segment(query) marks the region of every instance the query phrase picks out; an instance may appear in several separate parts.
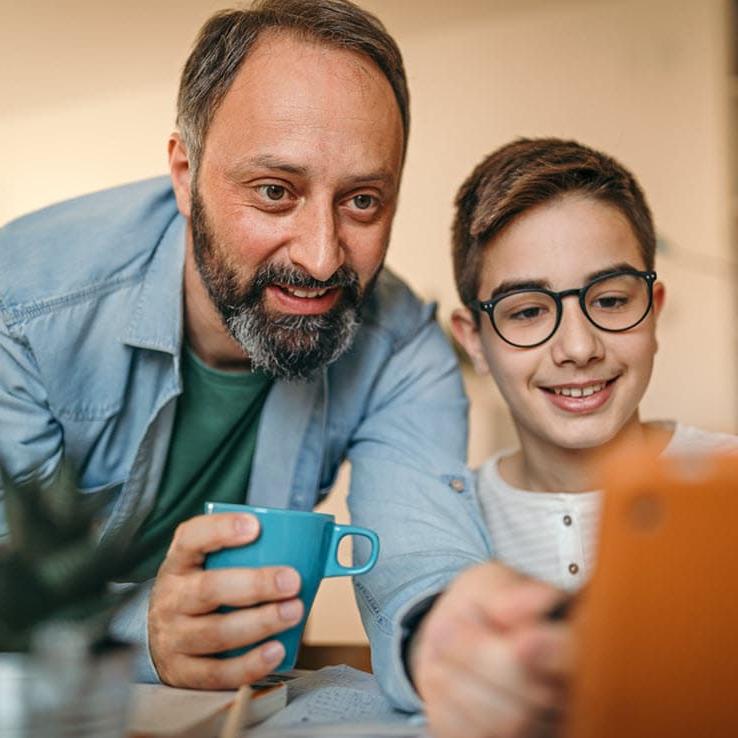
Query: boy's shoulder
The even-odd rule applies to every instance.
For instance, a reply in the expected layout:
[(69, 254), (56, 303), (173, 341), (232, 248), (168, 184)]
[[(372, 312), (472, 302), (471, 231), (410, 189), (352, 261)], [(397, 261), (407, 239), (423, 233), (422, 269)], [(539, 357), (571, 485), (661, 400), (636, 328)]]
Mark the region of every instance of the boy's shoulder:
[(680, 423), (673, 423), (674, 431), (671, 439), (664, 451), (664, 455), (727, 453), (738, 453), (738, 436), (732, 434), (709, 431), (693, 426)]

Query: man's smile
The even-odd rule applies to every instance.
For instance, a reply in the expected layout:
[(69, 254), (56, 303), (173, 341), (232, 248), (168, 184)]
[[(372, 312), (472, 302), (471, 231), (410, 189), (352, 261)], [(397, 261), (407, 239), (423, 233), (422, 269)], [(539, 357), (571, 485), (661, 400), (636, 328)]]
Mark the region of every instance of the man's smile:
[(337, 303), (342, 291), (340, 287), (324, 288), (318, 289), (285, 285), (271, 284), (265, 290), (269, 308), (281, 313), (312, 315), (322, 314), (328, 311)]

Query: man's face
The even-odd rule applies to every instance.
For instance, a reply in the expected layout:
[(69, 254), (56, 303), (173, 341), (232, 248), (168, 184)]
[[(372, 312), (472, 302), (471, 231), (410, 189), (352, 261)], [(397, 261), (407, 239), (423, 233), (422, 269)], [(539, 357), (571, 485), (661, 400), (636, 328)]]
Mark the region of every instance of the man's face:
[[(583, 313), (576, 297), (563, 298), (563, 317), (555, 334), (546, 342), (534, 348), (516, 348), (500, 339), (486, 315), (482, 315), (479, 331), (467, 335), (465, 342), (478, 370), (491, 373), (509, 407), (524, 449), (580, 449), (602, 447), (638, 420), (638, 406), (647, 387), (657, 346), (655, 335), (656, 315), (663, 301), (663, 286), (657, 282), (654, 288), (654, 309), (638, 326), (621, 333), (604, 332), (591, 324)], [(627, 219), (615, 208), (584, 196), (569, 195), (526, 212), (489, 243), (485, 254), (478, 297), (485, 300), (502, 284), (543, 282), (548, 289), (559, 291), (584, 286), (597, 272), (626, 265), (638, 270), (646, 270), (637, 240)]]
[(297, 40), (287, 34), (269, 34), (261, 38), (246, 60), (217, 111), (207, 133), (197, 179), (192, 185), (190, 214), (192, 245), (198, 270), (211, 301), (255, 368), (285, 378), (305, 377), (347, 350), (358, 324), (360, 305), (383, 263), (397, 201), (403, 145), (400, 114), (392, 89), (380, 70), (361, 55)]

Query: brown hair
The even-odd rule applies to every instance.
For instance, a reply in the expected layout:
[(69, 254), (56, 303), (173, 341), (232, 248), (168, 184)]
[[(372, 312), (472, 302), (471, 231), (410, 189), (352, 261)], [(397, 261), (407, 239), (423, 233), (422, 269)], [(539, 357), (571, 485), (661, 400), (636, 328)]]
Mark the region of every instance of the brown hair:
[(456, 212), (452, 229), (454, 270), (457, 289), (464, 305), (468, 305), (477, 298), (483, 254), (489, 242), (516, 218), (531, 208), (569, 193), (580, 193), (617, 207), (629, 221), (638, 240), (647, 270), (653, 270), (656, 240), (651, 213), (642, 190), (633, 175), (613, 158), (576, 142), (552, 138), (535, 139), (520, 139), (504, 146), (486, 157), (473, 171), (458, 191), (455, 202)]
[(202, 27), (182, 73), (177, 106), (177, 123), (188, 151), (193, 172), (197, 171), (207, 131), (217, 108), (227, 93), (241, 65), (261, 34), (268, 30), (283, 30), (323, 44), (360, 53), (373, 61), (389, 81), (400, 109), (406, 151), (409, 128), (409, 95), (403, 61), (397, 44), (376, 17), (347, 0), (256, 0), (249, 9), (234, 9), (221, 11), (212, 16)]

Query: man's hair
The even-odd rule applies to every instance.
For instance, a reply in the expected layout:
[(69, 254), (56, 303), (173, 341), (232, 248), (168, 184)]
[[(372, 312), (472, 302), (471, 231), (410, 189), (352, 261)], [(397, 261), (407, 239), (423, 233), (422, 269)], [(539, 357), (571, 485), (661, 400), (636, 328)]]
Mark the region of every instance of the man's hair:
[(267, 31), (285, 31), (301, 39), (359, 53), (371, 59), (380, 69), (391, 85), (400, 110), (404, 136), (402, 151), (406, 151), (409, 128), (409, 91), (401, 53), (396, 43), (376, 17), (346, 0), (257, 0), (247, 9), (232, 9), (217, 12), (202, 27), (182, 73), (178, 98), (177, 123), (187, 148), (193, 173), (197, 172), (207, 132), (217, 109), (230, 88), (239, 69), (261, 34)]
[(616, 207), (628, 220), (636, 236), (647, 269), (652, 270), (654, 266), (656, 239), (651, 213), (642, 190), (633, 175), (613, 158), (576, 142), (552, 138), (520, 139), (504, 146), (486, 157), (473, 171), (460, 188), (455, 201), (456, 211), (452, 229), (454, 273), (457, 289), (463, 304), (468, 305), (477, 298), (483, 255), (491, 239), (498, 235), (515, 219), (532, 208), (570, 193), (584, 195)]

